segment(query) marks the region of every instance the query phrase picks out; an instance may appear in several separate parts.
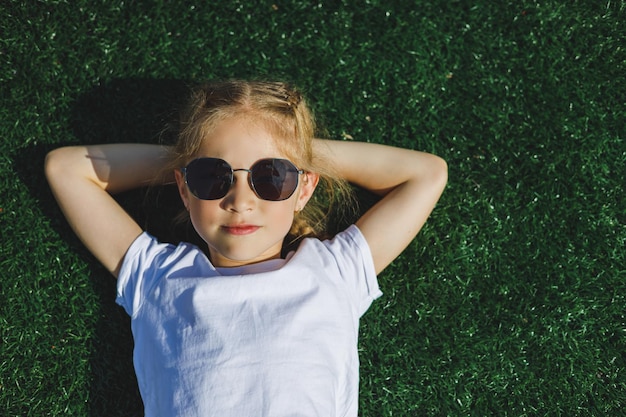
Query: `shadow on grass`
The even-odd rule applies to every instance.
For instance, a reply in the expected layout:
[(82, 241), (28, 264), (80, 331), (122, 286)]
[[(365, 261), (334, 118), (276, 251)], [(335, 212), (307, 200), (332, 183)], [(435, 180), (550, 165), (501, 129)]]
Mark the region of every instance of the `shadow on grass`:
[[(42, 166), (46, 154), (52, 149), (70, 143), (60, 143), (56, 145), (34, 146), (14, 157), (14, 168), (31, 193), (40, 203), (40, 208), (63, 241), (86, 261), (91, 271), (90, 282), (96, 295), (100, 300), (100, 309), (91, 346), (90, 368), (92, 375), (89, 396), (90, 416), (143, 416), (143, 408), (132, 363), (133, 342), (130, 327), (130, 320), (124, 310), (115, 303), (115, 281), (110, 275), (87, 251), (66, 222), (49, 189), (42, 169), (33, 169), (33, 165)], [(122, 79), (100, 84), (79, 98), (72, 111), (71, 127), (79, 144), (127, 142), (154, 143), (170, 144), (173, 139), (176, 127), (177, 111), (181, 103), (187, 97), (188, 89), (186, 82), (175, 80)], [(117, 195), (116, 199), (136, 220), (140, 225), (163, 241), (174, 241), (189, 233), (187, 229), (170, 227), (171, 219), (182, 207), (175, 187), (169, 186), (151, 190), (138, 190)]]

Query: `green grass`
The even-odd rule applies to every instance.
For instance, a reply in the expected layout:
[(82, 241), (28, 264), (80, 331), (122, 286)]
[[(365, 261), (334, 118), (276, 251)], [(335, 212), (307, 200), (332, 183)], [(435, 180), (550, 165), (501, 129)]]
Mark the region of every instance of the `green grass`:
[[(280, 77), (292, 80), (305, 89), (329, 135), (390, 144), (433, 152), (447, 159), (450, 168), (448, 188), (424, 230), (402, 256), (379, 277), (384, 295), (361, 320), (361, 416), (626, 416), (626, 169), (626, 2), (613, 0), (531, 1), (370, 1), (199, 2), (194, 8), (177, 2), (4, 1), (0, 10), (0, 416), (122, 416), (142, 414), (132, 367), (132, 339), (127, 316), (114, 303), (114, 282), (73, 236), (48, 191), (41, 168), (46, 151), (64, 144), (130, 141), (158, 142), (161, 129), (188, 81), (220, 77)], [(139, 192), (120, 197), (126, 207), (153, 231), (167, 233), (157, 212), (142, 213), (147, 199)]]

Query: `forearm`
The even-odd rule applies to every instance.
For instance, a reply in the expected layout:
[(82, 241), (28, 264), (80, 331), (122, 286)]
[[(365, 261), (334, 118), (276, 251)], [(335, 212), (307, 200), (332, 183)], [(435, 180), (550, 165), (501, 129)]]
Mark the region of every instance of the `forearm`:
[[(48, 156), (46, 162), (48, 175), (59, 177), (58, 180), (67, 181), (73, 181), (88, 180), (110, 193), (115, 193), (152, 184), (159, 175), (167, 159), (167, 148), (159, 145), (135, 144), (110, 144), (106, 145), (80, 146), (62, 148), (52, 151)], [(164, 180), (173, 180), (173, 176)]]
[(409, 181), (429, 183), (440, 180), (442, 176), (447, 176), (447, 168), (445, 162), (437, 156), (422, 152), (382, 145), (361, 142), (325, 140), (319, 140), (314, 141), (314, 151), (324, 160), (328, 162), (341, 177), (354, 184), (369, 190), (379, 195), (385, 195), (400, 185)]

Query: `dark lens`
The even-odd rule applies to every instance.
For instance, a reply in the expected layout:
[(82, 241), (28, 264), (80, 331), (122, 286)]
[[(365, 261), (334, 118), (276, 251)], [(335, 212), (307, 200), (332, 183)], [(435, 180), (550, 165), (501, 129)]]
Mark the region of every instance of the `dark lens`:
[(264, 159), (255, 163), (251, 169), (251, 185), (259, 197), (265, 200), (276, 201), (284, 200), (290, 197), (297, 187), (298, 181), (298, 169), (290, 162), (283, 159)]
[(186, 168), (186, 180), (188, 188), (198, 199), (209, 200), (219, 199), (225, 196), (230, 188), (232, 181), (232, 171), (230, 166), (226, 161), (215, 158), (201, 158), (191, 161)]

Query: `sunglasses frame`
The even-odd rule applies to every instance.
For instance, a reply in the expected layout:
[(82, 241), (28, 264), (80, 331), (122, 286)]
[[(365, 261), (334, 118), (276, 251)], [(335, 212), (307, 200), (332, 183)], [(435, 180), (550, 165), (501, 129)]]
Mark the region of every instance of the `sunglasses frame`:
[[(206, 157), (199, 158), (196, 158), (191, 161), (185, 167), (179, 168), (184, 177), (184, 182), (192, 194), (198, 199), (207, 201), (218, 200), (224, 198), (232, 187), (235, 180), (234, 173), (240, 171), (247, 172), (247, 181), (254, 194), (260, 199), (266, 201), (283, 201), (289, 199), (298, 188), (300, 175), (305, 173), (305, 171), (296, 167), (292, 162), (286, 159), (278, 158), (262, 158), (253, 163), (249, 169), (242, 168), (234, 169), (232, 167), (228, 162), (220, 158)], [(202, 198), (195, 193), (189, 186), (187, 175), (189, 166), (193, 163), (200, 160), (213, 160), (218, 163), (222, 163), (229, 167), (230, 171), (229, 181), (224, 195), (216, 198)], [(286, 164), (288, 169), (287, 172), (297, 173), (294, 188), (286, 197), (276, 199), (267, 199), (262, 197), (258, 192), (255, 186), (252, 174), (254, 167), (267, 161), (280, 161)]]

